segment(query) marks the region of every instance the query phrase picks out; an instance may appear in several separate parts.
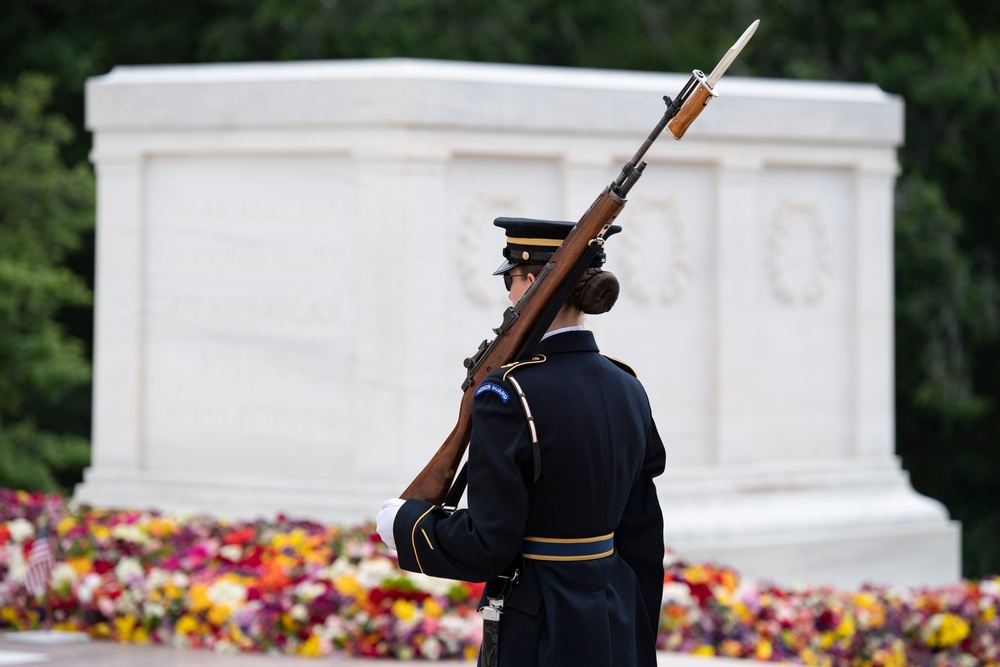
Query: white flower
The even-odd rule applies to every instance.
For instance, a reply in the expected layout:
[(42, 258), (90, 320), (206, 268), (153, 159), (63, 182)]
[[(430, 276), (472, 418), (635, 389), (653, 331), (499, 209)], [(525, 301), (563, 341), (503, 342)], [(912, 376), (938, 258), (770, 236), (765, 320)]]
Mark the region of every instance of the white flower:
[(472, 636), (474, 637), (477, 632), (481, 633), (482, 624), (478, 615), (469, 615), (465, 617), (453, 614), (446, 614), (440, 618), (440, 630), (439, 634), (443, 638), (461, 639)]
[(360, 562), (357, 572), (357, 581), (362, 587), (367, 589), (378, 588), (387, 578), (399, 576), (398, 568), (388, 559), (368, 559)]
[(146, 578), (146, 589), (151, 591), (163, 588), (169, 580), (170, 574), (163, 569), (155, 567), (151, 569)]
[(663, 585), (662, 603), (671, 602), (681, 605), (689, 605), (693, 602), (689, 587), (685, 584), (677, 582), (670, 582)]
[(440, 658), (442, 647), (440, 642), (435, 637), (427, 637), (421, 645), (420, 647), (422, 656), (429, 660), (437, 660)]
[(114, 569), (116, 575), (120, 582), (126, 583), (143, 578), (145, 574), (143, 567), (136, 558), (127, 557), (120, 560)]
[(440, 597), (447, 596), (456, 583), (452, 580), (433, 577), (418, 573), (407, 573), (408, 580), (414, 584), (418, 590)]
[(337, 558), (330, 566), (323, 568), (317, 572), (316, 578), (322, 580), (333, 582), (345, 575), (354, 575), (358, 569), (346, 558)]
[(297, 621), (302, 622), (308, 619), (308, 611), (304, 604), (298, 603), (293, 605), (289, 611), (290, 616)]
[(166, 609), (160, 602), (146, 602), (143, 606), (145, 613), (154, 618), (161, 618), (165, 615)]
[(8, 522), (7, 525), (12, 542), (19, 543), (34, 535), (35, 531), (32, 523), (22, 518), (18, 518)]
[(136, 524), (118, 524), (111, 529), (111, 534), (114, 538), (133, 543), (138, 545), (142, 545), (148, 542), (149, 538), (148, 534)]
[(94, 592), (98, 589), (101, 583), (101, 577), (95, 573), (87, 573), (77, 587), (77, 597), (80, 602), (84, 604), (88, 604), (92, 602), (94, 596)]
[(240, 651), (238, 646), (228, 640), (223, 639), (217, 642), (213, 648), (216, 653), (236, 654), (240, 652)]
[(295, 587), (295, 595), (301, 600), (305, 602), (311, 601), (315, 599), (326, 591), (326, 586), (318, 582), (303, 581)]
[(65, 563), (58, 563), (53, 569), (51, 575), (52, 586), (57, 589), (67, 585), (71, 586), (77, 579), (77, 574), (73, 567)]
[(323, 634), (331, 640), (335, 640), (349, 636), (348, 625), (351, 623), (337, 614), (331, 614), (326, 618), (325, 625), (328, 631)]
[(190, 579), (185, 573), (181, 572), (175, 572), (171, 578), (171, 583), (177, 587), (183, 589), (187, 588), (190, 583)]
[(20, 583), (25, 581), (27, 574), (27, 565), (23, 556), (20, 546), (12, 543), (7, 545), (7, 579)]
[(246, 587), (237, 582), (225, 579), (220, 579), (213, 583), (209, 588), (207, 592), (208, 599), (215, 605), (227, 605), (233, 608), (240, 606), (246, 601), (247, 591)]
[(219, 550), (219, 554), (224, 558), (230, 561), (237, 561), (241, 559), (243, 555), (243, 547), (239, 545), (224, 545)]

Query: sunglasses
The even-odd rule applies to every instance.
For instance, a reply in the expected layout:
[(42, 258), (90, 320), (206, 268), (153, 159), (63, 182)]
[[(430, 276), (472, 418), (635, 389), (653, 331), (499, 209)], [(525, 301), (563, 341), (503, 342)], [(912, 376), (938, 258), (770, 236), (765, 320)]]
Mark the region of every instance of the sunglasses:
[(505, 287), (508, 292), (512, 289), (513, 279), (515, 277), (524, 277), (528, 275), (524, 273), (518, 274), (504, 273), (503, 278)]

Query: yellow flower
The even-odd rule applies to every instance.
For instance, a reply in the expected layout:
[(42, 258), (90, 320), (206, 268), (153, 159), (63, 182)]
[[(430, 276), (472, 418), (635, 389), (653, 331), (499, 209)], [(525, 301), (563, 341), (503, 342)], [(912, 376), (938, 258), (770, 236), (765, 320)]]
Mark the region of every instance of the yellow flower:
[(363, 595), (364, 591), (353, 575), (343, 575), (335, 580), (334, 585), (341, 594), (357, 597), (361, 597)]
[(17, 613), (15, 609), (11, 607), (4, 607), (0, 609), (0, 619), (10, 624), (14, 624), (17, 619)]
[(442, 616), (443, 612), (442, 606), (432, 598), (428, 597), (423, 601), (423, 607), (424, 615), (431, 618), (438, 618)]
[(150, 517), (140, 525), (153, 537), (160, 538), (168, 536), (175, 532), (177, 528), (176, 522), (172, 520), (160, 517)]
[(721, 654), (730, 657), (739, 657), (742, 652), (742, 646), (739, 641), (731, 639), (727, 639), (722, 642), (720, 648)]
[(704, 656), (715, 656), (715, 650), (713, 646), (709, 645), (701, 645), (696, 648), (692, 653), (693, 655)]
[(149, 644), (149, 637), (148, 633), (145, 628), (140, 626), (135, 629), (130, 640), (134, 643), (143, 644)]
[(684, 571), (684, 576), (687, 581), (693, 584), (703, 583), (707, 582), (709, 575), (707, 569), (701, 564), (696, 564), (686, 568)]
[(745, 604), (741, 602), (734, 602), (731, 606), (741, 620), (745, 623), (749, 622), (753, 617), (753, 615)]
[(416, 606), (409, 601), (400, 599), (395, 602), (392, 607), (392, 611), (393, 615), (402, 620), (409, 621), (415, 617), (416, 611)]
[(71, 516), (65, 516), (57, 525), (57, 531), (60, 536), (64, 536), (70, 530), (78, 524), (75, 518)]
[(314, 657), (320, 656), (322, 652), (320, 638), (313, 633), (302, 645), (297, 648), (296, 653), (303, 656)]
[(806, 665), (814, 666), (819, 664), (818, 656), (815, 652), (810, 649), (804, 649), (799, 655), (799, 657), (803, 662)]
[(190, 588), (191, 608), (193, 612), (199, 612), (211, 609), (212, 603), (208, 596), (208, 586), (203, 583), (196, 583)]
[(198, 626), (198, 622), (196, 618), (190, 615), (186, 614), (179, 619), (175, 627), (175, 633), (182, 635), (188, 635), (195, 631)]
[(989, 606), (983, 610), (981, 617), (983, 622), (988, 623), (996, 616), (997, 607)]
[(933, 615), (921, 633), (926, 645), (933, 648), (944, 648), (956, 645), (967, 637), (970, 629), (968, 624), (962, 617), (949, 613)]
[(207, 620), (213, 625), (220, 628), (230, 616), (232, 611), (229, 605), (223, 604), (221, 605), (213, 605), (207, 615)]
[(773, 647), (770, 641), (762, 638), (758, 642), (755, 648), (755, 654), (757, 658), (766, 661), (770, 659), (773, 653)]
[(853, 617), (845, 615), (838, 626), (835, 632), (836, 636), (842, 638), (849, 638), (853, 636), (856, 629), (856, 625)]
[(118, 635), (121, 641), (128, 642), (130, 639), (137, 623), (137, 619), (130, 615), (115, 618), (114, 622)]
[(103, 525), (98, 524), (91, 526), (90, 533), (99, 541), (107, 541), (110, 537), (110, 529)]
[(176, 599), (182, 596), (183, 591), (171, 581), (167, 581), (163, 588), (163, 593), (167, 598), (172, 599)]

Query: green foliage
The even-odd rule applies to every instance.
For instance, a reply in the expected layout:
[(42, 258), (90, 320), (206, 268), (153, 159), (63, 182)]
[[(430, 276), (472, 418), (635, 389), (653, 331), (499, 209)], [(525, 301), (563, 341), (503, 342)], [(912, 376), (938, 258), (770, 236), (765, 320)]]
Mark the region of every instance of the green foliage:
[(978, 418), (994, 407), (993, 402), (973, 391), (969, 343), (987, 340), (1000, 332), (1000, 318), (997, 285), (990, 274), (977, 274), (967, 255), (962, 252), (958, 242), (962, 232), (962, 218), (948, 207), (940, 187), (918, 177), (910, 177), (901, 182), (897, 192), (895, 238), (897, 258), (895, 272), (898, 294), (896, 302), (896, 322), (900, 332), (897, 348), (898, 376), (909, 393), (902, 399), (912, 401), (912, 408), (934, 411), (943, 419), (963, 421)]
[(54, 84), (51, 78), (25, 73), (14, 86), (0, 87), (0, 485), (18, 488), (56, 490), (60, 478), (72, 477), (87, 462), (88, 450), (86, 438), (49, 432), (32, 411), (33, 406), (55, 404), (69, 391), (90, 381), (90, 367), (81, 341), (68, 336), (56, 318), (61, 309), (71, 306), (89, 306), (92, 296), (84, 280), (63, 266), (66, 256), (80, 245), (81, 235), (93, 226), (94, 188), (92, 173), (82, 165), (68, 170), (60, 160), (59, 146), (70, 140), (74, 131), (64, 118), (45, 112)]

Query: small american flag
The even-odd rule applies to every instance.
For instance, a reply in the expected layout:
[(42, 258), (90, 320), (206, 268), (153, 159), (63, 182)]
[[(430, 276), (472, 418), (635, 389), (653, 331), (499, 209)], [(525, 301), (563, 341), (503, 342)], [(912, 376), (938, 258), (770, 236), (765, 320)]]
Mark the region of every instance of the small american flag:
[(37, 597), (43, 594), (48, 588), (52, 569), (54, 565), (54, 559), (48, 536), (48, 528), (44, 526), (40, 529), (38, 536), (33, 545), (28, 560), (28, 568), (26, 580), (26, 589), (32, 595)]

